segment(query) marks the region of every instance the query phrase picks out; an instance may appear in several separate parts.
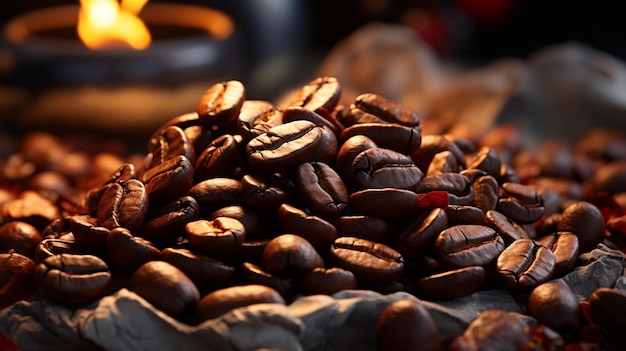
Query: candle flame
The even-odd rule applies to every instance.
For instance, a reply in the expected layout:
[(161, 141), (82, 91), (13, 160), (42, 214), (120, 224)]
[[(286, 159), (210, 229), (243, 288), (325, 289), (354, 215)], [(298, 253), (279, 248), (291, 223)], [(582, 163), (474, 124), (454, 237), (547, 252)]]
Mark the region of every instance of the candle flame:
[(115, 46), (124, 46), (139, 50), (145, 49), (150, 45), (151, 39), (151, 35), (144, 22), (137, 16), (148, 0), (122, 0), (120, 4), (115, 0), (80, 0), (81, 6), (79, 14), (77, 31), (80, 38), (86, 46), (92, 49), (97, 49)]

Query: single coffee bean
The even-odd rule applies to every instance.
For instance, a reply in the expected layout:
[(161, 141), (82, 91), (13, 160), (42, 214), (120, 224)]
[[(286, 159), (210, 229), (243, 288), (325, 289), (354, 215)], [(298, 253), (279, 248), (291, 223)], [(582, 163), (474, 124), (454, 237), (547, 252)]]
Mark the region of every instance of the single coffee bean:
[(36, 264), (32, 259), (13, 251), (5, 253), (0, 253), (0, 309), (3, 309), (21, 300), (28, 300), (35, 293), (34, 274)]
[(30, 224), (19, 221), (11, 221), (0, 226), (0, 252), (5, 253), (13, 250), (13, 252), (23, 255), (33, 260), (35, 259), (36, 247), (43, 238), (39, 230)]
[(236, 273), (236, 269), (232, 266), (215, 259), (200, 254), (187, 249), (180, 249), (169, 247), (162, 249), (160, 259), (171, 264), (181, 270), (188, 277), (193, 281), (200, 291), (211, 291), (219, 288), (223, 288), (231, 284)]
[(467, 169), (459, 173), (469, 178), (474, 194), (474, 199), (471, 205), (478, 207), (485, 213), (496, 208), (499, 197), (499, 185), (495, 177), (487, 174), (485, 171), (477, 169)]
[(240, 184), (241, 195), (245, 204), (251, 207), (259, 209), (274, 209), (284, 203), (288, 202), (291, 197), (291, 192), (286, 188), (272, 183), (265, 177), (247, 174), (242, 177)]
[(339, 136), (339, 132), (334, 124), (330, 121), (326, 119), (316, 112), (312, 110), (302, 107), (293, 106), (286, 108), (283, 112), (283, 123), (286, 123), (298, 120), (307, 120), (317, 125), (321, 125), (328, 129), (337, 137)]
[(222, 207), (234, 205), (243, 205), (241, 182), (236, 179), (220, 177), (215, 177), (195, 183), (188, 191), (188, 195), (194, 198), (205, 213), (209, 213)]
[(95, 256), (87, 255), (59, 254), (47, 258), (37, 265), (34, 275), (35, 282), (39, 292), (45, 297), (58, 302), (73, 304), (87, 302), (99, 297), (111, 281), (111, 274), (107, 265), (103, 260)]
[(199, 216), (199, 204), (192, 196), (183, 196), (175, 201), (150, 209), (142, 226), (139, 231), (139, 235), (155, 242), (164, 242), (174, 239), (184, 233), (184, 228), (187, 223), (197, 220)]
[(578, 201), (568, 206), (563, 212), (560, 221), (557, 226), (557, 231), (572, 232), (578, 237), (580, 253), (587, 252), (595, 248), (604, 238), (606, 225), (601, 212), (595, 205), (585, 201)]
[(301, 163), (311, 160), (322, 140), (321, 135), (321, 128), (311, 122), (303, 120), (286, 123), (271, 129), (267, 132), (251, 140), (246, 147), (246, 157), (251, 167), (256, 170), (262, 172), (280, 172), (294, 167)]
[(341, 237), (336, 239), (330, 248), (329, 255), (330, 260), (338, 267), (351, 271), (357, 278), (359, 282), (374, 284), (382, 284), (392, 282), (400, 278), (404, 270), (404, 260), (400, 253), (386, 245), (367, 240), (349, 237)]
[(164, 162), (145, 171), (141, 179), (145, 186), (146, 191), (150, 198), (150, 202), (165, 202), (170, 201), (186, 194), (193, 184), (194, 178), (194, 169), (190, 160), (184, 156), (180, 155), (167, 160)]
[(410, 155), (418, 167), (423, 170), (427, 170), (434, 156), (439, 153), (444, 151), (448, 151), (452, 153), (457, 161), (457, 163), (462, 169), (466, 168), (466, 162), (464, 153), (454, 142), (442, 135), (436, 134), (431, 134), (427, 135), (423, 135), (419, 148), (418, 148)]
[(422, 180), (423, 173), (413, 162), (411, 158), (402, 154), (391, 150), (380, 148), (373, 148), (364, 151), (357, 155), (352, 163), (351, 178), (354, 185), (359, 188), (387, 188), (414, 189), (417, 184)]
[(595, 290), (585, 301), (588, 311), (588, 315), (590, 322), (598, 328), (603, 342), (610, 350), (619, 350), (626, 347), (626, 337), (623, 332), (626, 325), (626, 315), (624, 306), (626, 306), (626, 293), (615, 289), (602, 287)]
[[(449, 300), (468, 295), (478, 290), (486, 280), (486, 276), (485, 269), (481, 266), (469, 266), (448, 271), (437, 273), (420, 279), (411, 286), (411, 291), (417, 296), (425, 299), (434, 300)], [(454, 286), (454, 289), (449, 288)]]
[(506, 216), (499, 212), (495, 210), (490, 210), (485, 213), (485, 224), (490, 227), (497, 231), (502, 237), (506, 245), (508, 245), (518, 239), (529, 238), (523, 227), (516, 223)]
[(354, 107), (355, 107), (379, 117), (386, 122), (395, 123), (411, 127), (419, 126), (420, 122), (420, 118), (417, 113), (400, 105), (389, 99), (377, 94), (371, 93), (366, 93), (358, 96), (354, 102)]
[(245, 100), (246, 91), (244, 85), (240, 82), (235, 80), (225, 81), (226, 82), (217, 83), (208, 88), (201, 97), (196, 109), (198, 117), (203, 124), (211, 126), (220, 126), (220, 127), (233, 125), (236, 120), (242, 105)]
[(445, 208), (445, 210), (448, 220), (448, 226), (465, 225), (485, 225), (485, 216), (483, 212), (480, 208), (473, 206), (450, 205)]
[(376, 242), (385, 242), (395, 228), (391, 222), (378, 217), (354, 214), (348, 214), (332, 219), (331, 223), (336, 229), (337, 236), (343, 236), (360, 238)]
[(531, 239), (518, 239), (509, 245), (499, 256), (496, 263), (496, 269), (498, 276), (505, 287), (514, 292), (527, 292), (539, 285), (547, 281), (552, 277), (555, 267), (555, 258), (553, 252)]
[(107, 228), (99, 224), (97, 218), (87, 215), (76, 215), (69, 217), (68, 221), (70, 230), (78, 243), (85, 246), (85, 247), (100, 248), (104, 247), (106, 243), (106, 238), (110, 230)]
[(402, 299), (391, 302), (382, 312), (378, 318), (375, 329), (377, 350), (382, 351), (410, 351), (414, 350), (437, 351), (442, 348), (439, 336), (438, 328), (434, 320), (424, 305), (416, 300)]
[(501, 236), (494, 230), (486, 226), (478, 225), (457, 225), (443, 230), (437, 237), (435, 241), (434, 247), (438, 255), (442, 262), (451, 267), (483, 266), (488, 264), (498, 257), (505, 248), (504, 242)]
[(183, 130), (176, 126), (170, 126), (163, 129), (158, 136), (151, 138), (148, 145), (148, 152), (152, 154), (152, 158), (150, 168), (162, 163), (171, 158), (181, 155), (192, 161), (196, 159), (195, 150), (192, 144)]
[(341, 92), (341, 84), (335, 77), (319, 77), (314, 79), (302, 87), (288, 106), (293, 107), (301, 107), (316, 112), (320, 111), (323, 108), (328, 111), (333, 111), (339, 100)]
[(573, 337), (577, 335), (583, 324), (583, 318), (581, 306), (578, 298), (568, 286), (554, 282), (545, 282), (532, 290), (528, 298), (527, 307), (527, 313), (534, 318), (540, 323), (546, 325), (565, 336)]
[(106, 186), (106, 190), (103, 194), (98, 207), (97, 218), (99, 223), (106, 228), (111, 229), (119, 227), (123, 227), (128, 229), (132, 232), (138, 230), (142, 224), (148, 211), (148, 195), (144, 184), (138, 180), (134, 179), (130, 179), (119, 183), (113, 183)]
[(296, 169), (294, 182), (301, 199), (312, 212), (322, 217), (336, 217), (344, 213), (347, 209), (349, 198), (348, 190), (340, 176), (329, 165), (319, 162), (306, 162), (299, 165)]
[(347, 270), (336, 267), (326, 268), (318, 267), (304, 273), (300, 279), (300, 287), (303, 293), (308, 295), (321, 294), (331, 295), (337, 292), (344, 290), (357, 289), (357, 280), (353, 273)]
[(377, 147), (374, 141), (370, 138), (364, 135), (355, 135), (344, 141), (338, 151), (335, 164), (337, 172), (350, 186), (351, 182), (352, 164), (357, 155), (366, 150)]
[(389, 188), (383, 188), (381, 189), (366, 189), (355, 192), (350, 195), (349, 201), (354, 212), (390, 220), (396, 220), (405, 218), (415, 213), (419, 208), (419, 196), (412, 191), (403, 189)]
[(160, 250), (154, 246), (151, 242), (141, 237), (135, 236), (126, 228), (118, 227), (110, 231), (106, 239), (106, 245), (107, 251), (112, 260), (119, 269), (127, 271), (133, 271), (145, 263), (160, 258)]
[(273, 225), (276, 223), (271, 223), (259, 212), (243, 206), (232, 205), (234, 206), (226, 206), (212, 212), (206, 216), (206, 220), (211, 221), (220, 217), (226, 217), (235, 219), (241, 223), (245, 229), (245, 238), (250, 239), (263, 237), (267, 237), (268, 235), (273, 233)]
[(292, 234), (282, 234), (269, 241), (265, 247), (262, 256), (263, 267), (270, 273), (287, 272), (305, 272), (318, 267), (324, 267), (324, 262), (322, 258), (313, 246), (305, 239), (299, 236)]
[(195, 251), (213, 257), (224, 257), (229, 255), (236, 251), (242, 244), (246, 236), (246, 232), (243, 224), (236, 219), (227, 217), (218, 217), (212, 220), (206, 220), (202, 219), (187, 223), (185, 227), (186, 236), (190, 246)]
[(272, 288), (279, 292), (285, 299), (290, 299), (296, 294), (296, 280), (288, 275), (271, 273), (264, 269), (262, 267), (250, 262), (243, 262), (240, 266), (238, 271), (239, 283), (243, 285), (247, 285), (254, 284), (267, 286)]
[(555, 270), (553, 276), (558, 277), (562, 276), (570, 272), (574, 267), (578, 258), (579, 250), (580, 250), (578, 237), (574, 233), (568, 232), (554, 232), (553, 234), (544, 236), (538, 239), (538, 242), (553, 252), (555, 257)]
[(242, 141), (240, 136), (234, 136), (229, 134), (225, 134), (218, 137), (209, 143), (203, 151), (198, 156), (194, 165), (194, 170), (195, 182), (199, 182), (203, 180), (215, 177), (226, 177), (231, 175), (240, 162), (241, 145)]
[(243, 104), (237, 120), (237, 131), (242, 137), (245, 143), (246, 142), (266, 132), (270, 129), (283, 123), (283, 110), (274, 107), (270, 102), (262, 100), (246, 100)]
[(348, 127), (341, 132), (340, 139), (344, 141), (356, 135), (363, 135), (368, 137), (376, 143), (379, 147), (389, 149), (407, 155), (411, 155), (415, 150), (419, 148), (421, 143), (421, 133), (419, 128), (414, 128), (395, 123), (362, 123)]
[(198, 290), (194, 284), (182, 271), (171, 264), (163, 261), (150, 261), (139, 267), (133, 274), (130, 281), (129, 289), (139, 295), (158, 309), (171, 315), (180, 315), (194, 308), (200, 299), (200, 295)]
[(459, 167), (458, 162), (456, 158), (452, 152), (447, 150), (436, 153), (433, 157), (426, 171), (426, 175), (435, 175), (445, 173), (453, 173), (458, 171)]
[(536, 188), (518, 183), (507, 182), (502, 184), (500, 188), (500, 198), (496, 207), (497, 210), (517, 222), (523, 224), (534, 222), (545, 214), (542, 198)]
[(91, 253), (88, 249), (84, 247), (75, 241), (69, 241), (61, 239), (50, 238), (42, 240), (37, 246), (35, 253), (35, 262), (40, 263), (48, 257), (61, 254), (65, 254), (82, 255)]
[(172, 118), (164, 123), (151, 134), (150, 140), (157, 138), (162, 134), (165, 129), (171, 126), (175, 126), (183, 130), (185, 130), (192, 127), (199, 126), (203, 123), (200, 121), (198, 113), (194, 111), (192, 112), (184, 113)]
[(482, 146), (472, 158), (466, 167), (469, 169), (479, 169), (485, 171), (489, 175), (493, 177), (498, 177), (500, 173), (501, 167), (501, 160), (497, 154), (496, 151), (486, 146)]
[(424, 211), (410, 221), (400, 229), (395, 240), (394, 246), (405, 258), (410, 259), (415, 258), (423, 253), (427, 248), (432, 247), (437, 237), (442, 231), (448, 227), (448, 217), (445, 210), (441, 208), (435, 208), (428, 211)]
[(337, 230), (332, 224), (320, 217), (313, 215), (309, 215), (305, 212), (289, 204), (281, 204), (277, 211), (277, 216), (281, 229), (286, 233), (293, 233), (307, 240), (312, 245), (317, 248), (321, 248), (330, 244), (337, 238)]
[(466, 177), (458, 173), (445, 173), (437, 175), (423, 177), (422, 179), (415, 188), (415, 193), (425, 193), (433, 191), (444, 191), (448, 192), (448, 200), (451, 205), (471, 205), (474, 200), (474, 195), (470, 180)]
[(328, 164), (334, 164), (337, 154), (339, 147), (339, 143), (338, 139), (336, 135), (328, 126), (324, 125), (319, 125), (321, 133), (321, 140), (320, 145), (312, 157), (312, 160)]
[(235, 309), (261, 303), (271, 303), (285, 305), (286, 303), (284, 299), (279, 292), (272, 288), (264, 285), (252, 284), (248, 285), (234, 286), (216, 290), (204, 296), (198, 303), (196, 309), (196, 313), (197, 319), (201, 322), (216, 318), (226, 313)]
[(457, 337), (450, 343), (449, 347), (451, 351), (472, 350), (485, 350), (514, 351), (522, 349), (525, 344), (530, 341), (530, 335), (527, 329), (529, 323), (522, 314), (503, 310), (491, 309), (480, 313), (477, 318), (473, 320), (461, 335)]

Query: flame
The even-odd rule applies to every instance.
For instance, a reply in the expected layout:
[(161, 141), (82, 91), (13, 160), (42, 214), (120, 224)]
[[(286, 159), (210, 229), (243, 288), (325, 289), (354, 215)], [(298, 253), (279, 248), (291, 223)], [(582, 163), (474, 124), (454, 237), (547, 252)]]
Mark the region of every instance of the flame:
[(121, 4), (115, 0), (80, 0), (81, 6), (79, 14), (77, 31), (80, 38), (86, 46), (92, 49), (97, 49), (118, 46), (124, 46), (139, 50), (147, 48), (150, 44), (151, 40), (151, 35), (144, 22), (137, 16), (148, 0), (121, 0)]

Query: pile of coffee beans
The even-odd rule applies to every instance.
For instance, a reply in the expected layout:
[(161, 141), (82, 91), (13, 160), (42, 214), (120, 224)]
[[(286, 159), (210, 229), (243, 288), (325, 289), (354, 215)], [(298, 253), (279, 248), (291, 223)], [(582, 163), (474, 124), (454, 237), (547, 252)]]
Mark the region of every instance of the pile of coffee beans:
[(239, 307), (257, 303), (287, 304), (302, 295), (331, 294), (348, 289), (366, 289), (384, 293), (406, 291), (423, 300), (450, 300), (495, 287), (506, 289), (527, 308), (527, 315), (538, 323), (530, 327), (505, 310), (481, 314), (459, 337), (443, 345), (437, 335), (437, 327), (419, 301), (393, 302), (381, 315), (376, 330), (379, 349), (491, 349), (504, 339), (511, 349), (557, 349), (571, 345), (590, 345), (618, 349), (626, 346), (620, 307), (626, 305), (626, 294), (606, 287), (596, 290), (582, 305), (567, 287), (550, 281), (576, 269), (578, 256), (603, 244), (620, 251), (626, 247), (626, 137), (618, 131), (595, 130), (573, 147), (553, 140), (533, 149), (524, 149), (518, 129), (501, 125), (475, 138), (452, 134), (423, 134), (425, 120), (417, 114), (378, 94), (364, 93), (348, 104), (341, 104), (341, 84), (334, 77), (320, 77), (303, 86), (284, 107), (246, 98), (245, 86), (237, 80), (213, 84), (200, 99), (196, 111), (172, 118), (152, 134), (143, 153), (134, 153), (116, 142), (99, 143), (99, 148), (83, 146), (86, 140), (65, 140), (40, 131), (24, 135), (16, 149), (4, 155), (0, 167), (0, 306), (36, 296), (77, 307), (127, 287), (168, 315), (199, 323)]

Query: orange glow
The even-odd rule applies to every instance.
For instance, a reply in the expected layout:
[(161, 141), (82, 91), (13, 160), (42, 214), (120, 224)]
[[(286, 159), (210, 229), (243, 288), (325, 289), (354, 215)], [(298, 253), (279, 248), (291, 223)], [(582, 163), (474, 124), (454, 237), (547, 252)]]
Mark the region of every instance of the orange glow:
[(146, 49), (150, 44), (151, 40), (151, 36), (144, 22), (137, 16), (148, 0), (122, 0), (120, 5), (117, 0), (80, 0), (81, 6), (78, 22), (78, 35), (86, 46), (92, 49), (96, 49), (114, 47), (130, 47), (137, 50)]

